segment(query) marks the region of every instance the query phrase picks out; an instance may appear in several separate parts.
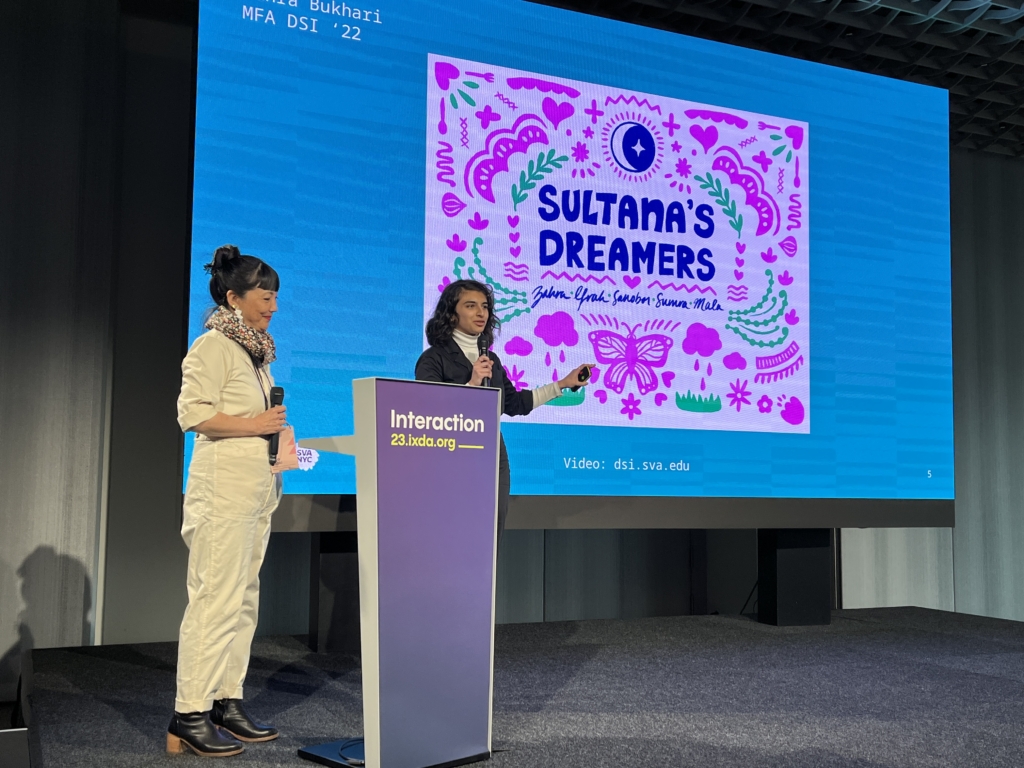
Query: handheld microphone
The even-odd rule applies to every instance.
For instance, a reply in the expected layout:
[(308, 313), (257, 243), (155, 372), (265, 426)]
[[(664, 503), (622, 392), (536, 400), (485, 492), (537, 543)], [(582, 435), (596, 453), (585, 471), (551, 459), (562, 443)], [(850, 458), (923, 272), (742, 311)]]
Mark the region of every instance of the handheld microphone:
[[(483, 357), (488, 356), (488, 350), (491, 345), (491, 340), (487, 334), (481, 333), (478, 337), (478, 351), (480, 356)], [(481, 387), (490, 387), (492, 378), (488, 377), (481, 380)]]
[[(276, 464), (280, 438), (280, 433), (275, 433), (270, 437), (269, 446), (269, 462), (271, 466)], [(270, 407), (275, 407), (283, 404), (284, 396), (284, 391), (283, 387), (275, 386), (270, 389)]]

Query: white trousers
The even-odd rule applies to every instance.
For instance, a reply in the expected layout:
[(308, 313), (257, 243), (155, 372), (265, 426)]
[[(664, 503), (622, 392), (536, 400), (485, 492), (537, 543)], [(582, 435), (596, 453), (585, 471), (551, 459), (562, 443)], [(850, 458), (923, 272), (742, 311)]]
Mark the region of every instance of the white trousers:
[(269, 540), (272, 514), (281, 500), (281, 475), (270, 473), (267, 442), (261, 438), (239, 438), (216, 441), (196, 439), (184, 501), (182, 536), (189, 549), (187, 588), (189, 600), (180, 629), (178, 650), (176, 711), (183, 713), (210, 711), (214, 699), (241, 699), (258, 617), (259, 597), (259, 573)]

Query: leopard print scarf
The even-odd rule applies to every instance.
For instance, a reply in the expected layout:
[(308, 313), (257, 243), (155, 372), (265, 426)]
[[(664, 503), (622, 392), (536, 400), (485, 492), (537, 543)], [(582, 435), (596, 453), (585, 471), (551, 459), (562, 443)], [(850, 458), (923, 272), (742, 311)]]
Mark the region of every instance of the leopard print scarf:
[(255, 329), (248, 326), (230, 310), (223, 306), (218, 306), (205, 323), (207, 329), (216, 330), (238, 343), (246, 350), (258, 365), (268, 365), (276, 359), (276, 350), (273, 338), (268, 332)]

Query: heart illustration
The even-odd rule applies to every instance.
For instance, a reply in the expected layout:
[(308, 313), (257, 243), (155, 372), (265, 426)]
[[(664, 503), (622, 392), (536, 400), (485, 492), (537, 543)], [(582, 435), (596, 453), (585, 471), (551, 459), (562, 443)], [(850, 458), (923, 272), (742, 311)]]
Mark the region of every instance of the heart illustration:
[(518, 241), (520, 237), (520, 233), (518, 232), (511, 232), (510, 234), (509, 232), (509, 237), (510, 241), (514, 243), (518, 242)]
[(662, 393), (656, 393), (654, 400), (656, 406), (661, 406), (668, 398), (666, 394)]
[(511, 228), (517, 227), (519, 222), (519, 215), (509, 216), (507, 218), (508, 223)]
[(640, 284), (641, 280), (640, 276), (627, 276), (629, 275), (623, 277), (623, 280), (626, 285), (632, 289), (634, 289)]
[(743, 267), (745, 263), (746, 262), (742, 259), (738, 257), (736, 257), (735, 261), (737, 266), (739, 267)]
[(511, 255), (515, 258), (519, 258), (521, 251), (521, 246), (517, 246), (513, 247), (510, 247), (509, 251)]
[(804, 131), (802, 127), (798, 126), (788, 126), (785, 130), (785, 135), (791, 139), (794, 150), (799, 150), (802, 146), (804, 138)]
[(662, 373), (662, 380), (666, 388), (671, 388), (671, 383), (675, 377), (676, 373), (671, 371), (667, 371)]
[(705, 127), (697, 125), (692, 125), (689, 129), (690, 135), (700, 143), (704, 150), (705, 154), (718, 141), (719, 135), (717, 128), (714, 126)]
[(458, 69), (453, 65), (446, 62), (439, 61), (435, 63), (435, 79), (438, 85), (442, 90), (447, 91), (451, 80), (458, 77), (460, 73)]
[(554, 99), (547, 97), (542, 101), (542, 111), (556, 130), (559, 123), (573, 115), (575, 111), (573, 105), (568, 102), (556, 103)]
[(607, 392), (604, 390), (596, 390), (594, 393), (594, 397), (603, 404), (607, 402)]
[(734, 273), (735, 277), (738, 281), (743, 279), (743, 272), (742, 272), (738, 270), (734, 270)]
[(736, 241), (735, 245), (737, 252), (742, 255), (746, 249), (746, 245)]

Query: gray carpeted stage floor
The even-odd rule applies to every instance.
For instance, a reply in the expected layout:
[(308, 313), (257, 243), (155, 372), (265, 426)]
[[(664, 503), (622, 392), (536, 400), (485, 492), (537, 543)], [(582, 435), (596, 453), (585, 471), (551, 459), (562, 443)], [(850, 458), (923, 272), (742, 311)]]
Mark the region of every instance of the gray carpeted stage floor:
[[(832, 766), (1024, 767), (1024, 624), (918, 609), (836, 611), (830, 627), (778, 629), (738, 617), (690, 617), (499, 626), (497, 630), (494, 729), (494, 768), (526, 766), (775, 766), (793, 768)], [(163, 735), (173, 702), (175, 649), (173, 643), (35, 652), (35, 713), (45, 766), (181, 766), (198, 758), (165, 756)], [(360, 733), (361, 709), (358, 659), (317, 655), (293, 638), (263, 638), (255, 644), (246, 697), (251, 712), (280, 726), (283, 737), (274, 743), (250, 746), (231, 763), (259, 766), (309, 765), (295, 756), (298, 747)]]

